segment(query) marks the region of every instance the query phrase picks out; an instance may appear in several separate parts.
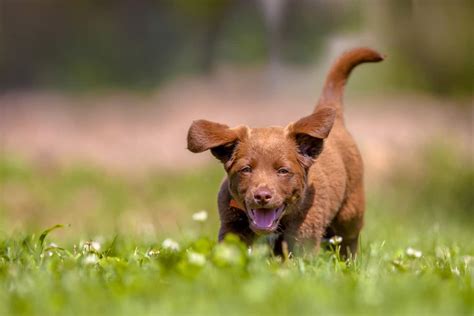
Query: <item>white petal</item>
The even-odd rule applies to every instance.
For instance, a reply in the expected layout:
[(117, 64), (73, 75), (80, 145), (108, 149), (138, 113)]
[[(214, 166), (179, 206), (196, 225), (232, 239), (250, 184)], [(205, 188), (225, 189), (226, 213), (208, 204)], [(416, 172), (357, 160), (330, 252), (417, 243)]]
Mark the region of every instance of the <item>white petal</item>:
[(195, 221), (202, 222), (206, 221), (208, 217), (208, 215), (207, 211), (203, 210), (198, 212), (197, 212), (192, 215), (192, 219)]

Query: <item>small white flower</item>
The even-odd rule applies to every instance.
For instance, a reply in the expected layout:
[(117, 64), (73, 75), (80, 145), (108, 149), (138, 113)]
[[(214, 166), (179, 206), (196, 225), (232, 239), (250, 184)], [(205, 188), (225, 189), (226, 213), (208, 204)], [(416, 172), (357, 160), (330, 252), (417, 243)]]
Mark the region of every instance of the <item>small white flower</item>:
[(150, 257), (157, 256), (160, 252), (159, 250), (151, 249), (149, 251), (148, 249), (147, 256)]
[(58, 248), (58, 245), (52, 242), (48, 245), (48, 247), (53, 248)]
[(86, 241), (84, 242), (82, 247), (84, 252), (97, 252), (100, 250), (101, 246), (101, 245), (99, 242), (95, 241)]
[(206, 260), (205, 256), (199, 253), (189, 251), (187, 255), (188, 259), (188, 261), (192, 264), (199, 266), (203, 266), (205, 264)]
[(87, 255), (84, 260), (84, 263), (89, 265), (96, 264), (99, 260), (98, 256), (95, 254), (89, 254), (91, 255)]
[(452, 268), (451, 271), (454, 275), (459, 276), (460, 276), (460, 272), (458, 268), (459, 267), (454, 267), (456, 268)]
[(462, 257), (463, 260), (465, 265), (469, 265), (471, 262), (472, 261), (474, 261), (473, 258), (474, 260), (474, 257), (466, 255)]
[(422, 256), (422, 252), (413, 248), (410, 247), (406, 249), (406, 254), (408, 257), (415, 258), (420, 258)]
[(180, 247), (178, 243), (175, 241), (171, 239), (167, 238), (162, 243), (162, 247), (169, 250), (175, 251), (179, 251)]
[(199, 222), (203, 222), (207, 220), (208, 216), (208, 215), (207, 211), (203, 210), (198, 212), (197, 212), (192, 215), (192, 219), (195, 221)]
[(82, 246), (82, 250), (85, 252), (90, 252), (91, 250), (91, 246), (89, 241), (84, 241), (86, 242), (81, 242)]
[(336, 236), (333, 236), (333, 237), (329, 239), (329, 243), (335, 245), (340, 245), (343, 239), (341, 236), (334, 235)]
[(95, 250), (96, 251), (100, 251), (101, 247), (101, 244), (97, 241), (92, 241), (91, 244), (91, 248)]

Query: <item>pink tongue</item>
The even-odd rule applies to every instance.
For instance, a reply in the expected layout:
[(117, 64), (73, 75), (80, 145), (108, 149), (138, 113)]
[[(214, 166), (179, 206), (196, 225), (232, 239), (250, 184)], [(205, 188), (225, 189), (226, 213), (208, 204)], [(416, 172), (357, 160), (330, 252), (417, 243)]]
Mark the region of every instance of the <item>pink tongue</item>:
[(275, 210), (260, 209), (256, 209), (254, 218), (255, 224), (258, 228), (270, 228), (276, 218), (276, 214)]

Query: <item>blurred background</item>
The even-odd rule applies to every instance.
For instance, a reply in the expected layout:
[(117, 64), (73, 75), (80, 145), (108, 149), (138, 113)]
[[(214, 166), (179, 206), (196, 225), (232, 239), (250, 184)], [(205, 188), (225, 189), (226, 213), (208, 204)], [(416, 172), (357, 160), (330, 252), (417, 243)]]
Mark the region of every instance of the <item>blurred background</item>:
[[(1, 0), (0, 8), (0, 230), (4, 233), (38, 230), (59, 223), (72, 225), (64, 234), (108, 235), (116, 233), (133, 234), (153, 239), (159, 236), (205, 234), (214, 237), (217, 231), (216, 192), (224, 171), (209, 153), (194, 155), (186, 151), (186, 131), (193, 119), (204, 118), (232, 125), (245, 124), (252, 126), (284, 125), (310, 113), (317, 99), (330, 63), (343, 51), (358, 46), (370, 46), (388, 56), (384, 63), (363, 65), (353, 73), (346, 91), (345, 104), (347, 125), (359, 144), (365, 162), (368, 203), (367, 236), (390, 239), (390, 231), (373, 229), (379, 222), (437, 232), (447, 225), (454, 230), (472, 226), (474, 170), (473, 159), (473, 99), (474, 63), (473, 59), (474, 1), (456, 1), (389, 0), (384, 1), (302, 0), (204, 0), (200, 1), (120, 0), (111, 1)], [(209, 212), (207, 223), (192, 224), (191, 214), (203, 209)]]

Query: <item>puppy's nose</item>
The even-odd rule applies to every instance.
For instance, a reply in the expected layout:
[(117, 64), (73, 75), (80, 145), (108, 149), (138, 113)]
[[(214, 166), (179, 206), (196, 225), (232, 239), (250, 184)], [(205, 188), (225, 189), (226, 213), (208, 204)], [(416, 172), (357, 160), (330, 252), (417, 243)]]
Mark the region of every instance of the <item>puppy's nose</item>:
[(256, 190), (254, 194), (254, 199), (256, 203), (263, 205), (267, 204), (270, 201), (272, 197), (272, 195), (269, 189), (265, 188), (260, 188)]

